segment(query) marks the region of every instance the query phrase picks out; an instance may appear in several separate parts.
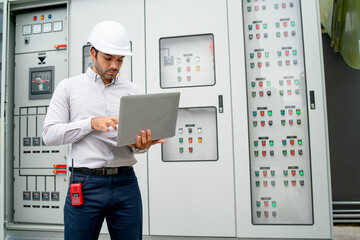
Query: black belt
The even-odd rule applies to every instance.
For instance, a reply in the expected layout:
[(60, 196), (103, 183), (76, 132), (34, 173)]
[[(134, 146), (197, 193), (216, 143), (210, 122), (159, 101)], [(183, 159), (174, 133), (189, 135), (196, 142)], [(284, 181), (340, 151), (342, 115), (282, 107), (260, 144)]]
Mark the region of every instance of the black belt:
[(87, 175), (91, 173), (93, 175), (100, 175), (104, 176), (115, 175), (119, 174), (133, 168), (134, 167), (125, 166), (123, 167), (105, 168), (98, 168), (94, 169), (86, 168), (73, 168), (73, 170), (70, 166), (70, 171), (74, 170), (72, 171), (75, 173), (79, 173)]

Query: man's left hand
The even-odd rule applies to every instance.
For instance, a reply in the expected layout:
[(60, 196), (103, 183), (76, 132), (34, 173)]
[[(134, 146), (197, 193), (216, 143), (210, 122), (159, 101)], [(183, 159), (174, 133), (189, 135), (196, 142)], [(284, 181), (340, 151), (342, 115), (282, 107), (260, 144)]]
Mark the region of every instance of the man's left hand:
[(147, 131), (141, 130), (140, 136), (137, 136), (136, 139), (136, 143), (134, 144), (129, 145), (129, 147), (135, 147), (141, 150), (147, 149), (151, 147), (153, 145), (160, 143), (165, 143), (165, 141), (164, 139), (152, 140), (151, 130), (149, 129), (145, 130)]

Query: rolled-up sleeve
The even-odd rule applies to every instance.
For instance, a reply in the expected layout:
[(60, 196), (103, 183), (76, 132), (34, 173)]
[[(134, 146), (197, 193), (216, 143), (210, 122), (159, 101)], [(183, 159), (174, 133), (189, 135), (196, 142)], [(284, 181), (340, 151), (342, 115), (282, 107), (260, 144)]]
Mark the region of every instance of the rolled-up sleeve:
[(88, 134), (94, 130), (91, 127), (91, 118), (70, 122), (70, 99), (69, 92), (66, 88), (66, 84), (60, 82), (53, 95), (47, 112), (42, 133), (44, 143), (49, 146), (68, 144), (78, 141)]

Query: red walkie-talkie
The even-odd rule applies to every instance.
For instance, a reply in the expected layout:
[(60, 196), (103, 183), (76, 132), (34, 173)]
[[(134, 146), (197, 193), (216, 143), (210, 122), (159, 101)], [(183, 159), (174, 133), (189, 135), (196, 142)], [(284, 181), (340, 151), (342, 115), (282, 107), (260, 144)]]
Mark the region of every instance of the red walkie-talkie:
[(72, 161), (72, 183), (70, 186), (71, 201), (72, 205), (82, 205), (83, 203), (82, 185), (82, 183), (75, 183), (74, 178), (74, 170), (73, 165), (74, 167), (73, 158)]

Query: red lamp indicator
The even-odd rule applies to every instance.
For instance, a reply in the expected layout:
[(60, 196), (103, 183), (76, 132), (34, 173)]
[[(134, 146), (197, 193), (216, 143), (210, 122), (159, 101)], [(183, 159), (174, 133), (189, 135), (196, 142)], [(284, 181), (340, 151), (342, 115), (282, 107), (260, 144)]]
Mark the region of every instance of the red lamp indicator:
[(34, 16), (33, 19), (35, 22), (37, 20), (37, 16)]
[(262, 146), (266, 146), (266, 141), (262, 141)]
[(264, 204), (267, 208), (268, 206), (268, 201), (265, 201)]
[(287, 22), (283, 22), (283, 26), (286, 27), (287, 27)]
[(293, 145), (294, 145), (294, 140), (290, 140), (290, 144)]
[(291, 95), (293, 93), (291, 92), (293, 91), (289, 90), (287, 91), (288, 95)]
[(263, 86), (263, 82), (261, 82), (263, 81), (259, 82), (259, 86), (262, 87)]
[(193, 153), (193, 148), (191, 146), (189, 149), (190, 154), (191, 153)]
[(289, 55), (289, 51), (285, 51), (285, 55), (288, 56)]
[(293, 125), (294, 121), (293, 123), (293, 120), (289, 120), (289, 124), (292, 125)]
[(263, 174), (266, 178), (267, 174), (267, 171), (263, 171)]
[(261, 126), (265, 126), (265, 121), (261, 121)]
[(295, 151), (293, 150), (290, 151), (290, 152), (293, 157), (295, 155)]
[(260, 68), (262, 67), (262, 63), (260, 61), (258, 64), (259, 69)]
[(266, 151), (262, 151), (262, 154), (265, 158), (266, 154)]
[(188, 139), (189, 143), (192, 143), (194, 141), (192, 140), (194, 139), (190, 138)]
[(265, 115), (265, 112), (264, 111), (260, 111), (260, 115), (263, 116)]
[(259, 7), (257, 6), (255, 6), (255, 11), (258, 11), (259, 9)]
[(259, 39), (260, 39), (260, 34), (256, 34), (256, 38)]
[(263, 91), (260, 91), (259, 93), (261, 97), (264, 95)]
[(291, 115), (293, 114), (293, 110), (290, 110), (288, 111), (290, 116)]
[(268, 184), (268, 182), (266, 181), (264, 181), (263, 184), (266, 188)]
[(256, 24), (256, 29), (260, 29), (260, 25), (258, 24)]
[(295, 176), (296, 175), (296, 171), (294, 170), (291, 171), (292, 176)]
[(287, 67), (288, 66), (290, 65), (290, 61), (288, 59), (286, 62)]
[(261, 53), (259, 53), (257, 54), (258, 58), (261, 58)]
[(292, 184), (295, 188), (296, 184), (296, 181), (292, 181)]

